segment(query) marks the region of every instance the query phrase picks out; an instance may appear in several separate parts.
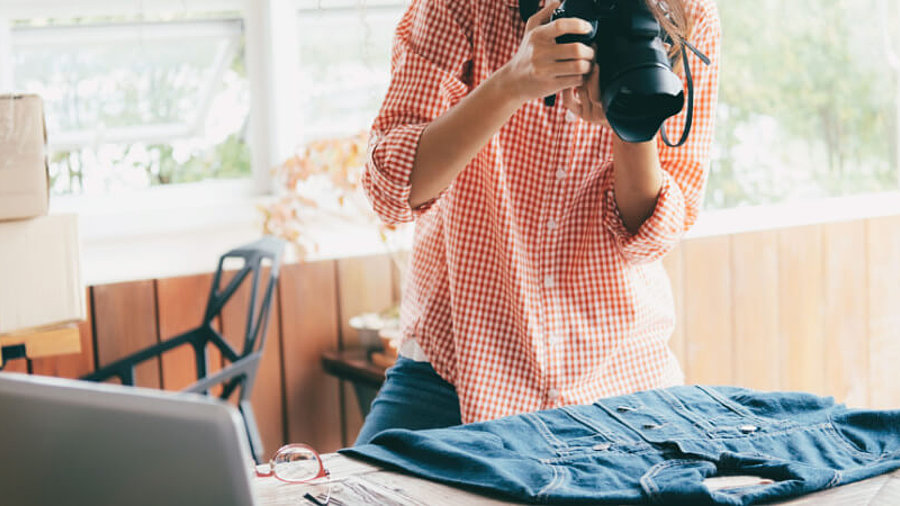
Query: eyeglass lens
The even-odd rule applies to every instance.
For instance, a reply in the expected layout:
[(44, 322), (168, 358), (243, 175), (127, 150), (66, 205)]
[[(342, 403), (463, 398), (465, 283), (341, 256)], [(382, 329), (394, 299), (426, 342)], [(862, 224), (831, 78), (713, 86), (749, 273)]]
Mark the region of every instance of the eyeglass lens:
[(316, 453), (310, 449), (301, 447), (289, 447), (281, 450), (274, 458), (274, 472), (276, 476), (284, 480), (291, 481), (303, 481), (315, 478), (319, 473), (321, 466)]

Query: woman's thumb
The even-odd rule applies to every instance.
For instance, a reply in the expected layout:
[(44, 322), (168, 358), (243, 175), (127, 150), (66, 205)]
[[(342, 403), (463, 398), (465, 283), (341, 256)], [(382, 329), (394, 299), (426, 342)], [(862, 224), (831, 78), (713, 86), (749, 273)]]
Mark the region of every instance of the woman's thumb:
[(560, 6), (561, 2), (556, 0), (549, 0), (542, 9), (537, 12), (529, 18), (526, 24), (526, 32), (530, 31), (542, 25), (547, 23), (551, 20), (553, 11)]

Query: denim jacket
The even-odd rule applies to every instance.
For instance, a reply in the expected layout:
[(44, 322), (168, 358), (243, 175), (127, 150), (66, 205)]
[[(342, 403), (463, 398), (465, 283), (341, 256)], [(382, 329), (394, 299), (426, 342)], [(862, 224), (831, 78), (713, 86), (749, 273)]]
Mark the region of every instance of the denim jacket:
[[(498, 494), (517, 500), (538, 503), (639, 503), (743, 505), (792, 497), (860, 480), (900, 468), (900, 411), (852, 410), (825, 397), (795, 392), (762, 392), (734, 387), (679, 386), (602, 399), (590, 405), (571, 406), (449, 428), (414, 431), (395, 429), (381, 432), (368, 444), (342, 450), (344, 454), (370, 459), (437, 481)], [(713, 491), (703, 484), (704, 478), (729, 474), (752, 475), (770, 479), (772, 483)]]

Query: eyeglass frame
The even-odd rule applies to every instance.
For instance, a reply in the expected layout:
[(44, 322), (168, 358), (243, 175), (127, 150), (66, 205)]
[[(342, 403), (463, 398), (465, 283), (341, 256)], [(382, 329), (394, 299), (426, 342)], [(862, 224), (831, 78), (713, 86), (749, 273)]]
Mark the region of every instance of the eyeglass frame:
[[(268, 464), (269, 468), (268, 472), (260, 471), (258, 466), (254, 466), (257, 477), (274, 477), (282, 482), (291, 483), (308, 483), (321, 478), (329, 478), (330, 474), (323, 461), (320, 455), (314, 448), (307, 444), (303, 443), (291, 443), (280, 447), (273, 455)], [(310, 451), (315, 457), (319, 465), (319, 472), (313, 477), (301, 480), (292, 480), (283, 478), (275, 472), (276, 459), (280, 454), (295, 449), (304, 449)]]

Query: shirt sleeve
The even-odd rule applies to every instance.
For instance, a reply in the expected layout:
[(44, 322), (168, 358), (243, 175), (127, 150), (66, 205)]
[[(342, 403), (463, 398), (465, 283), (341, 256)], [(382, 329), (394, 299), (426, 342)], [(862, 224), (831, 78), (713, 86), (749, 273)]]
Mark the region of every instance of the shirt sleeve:
[[(718, 90), (719, 54), (721, 31), (718, 16), (713, 8), (699, 20), (693, 42), (699, 51), (709, 57), (710, 65), (706, 65), (688, 49), (688, 60), (694, 83), (694, 111), (693, 122), (687, 142), (679, 148), (671, 148), (658, 139), (659, 153), (662, 172), (662, 184), (653, 213), (633, 235), (626, 229), (616, 203), (614, 189), (614, 171), (611, 166), (606, 167), (602, 189), (604, 225), (614, 237), (619, 250), (628, 262), (638, 264), (656, 261), (670, 251), (695, 222), (699, 213), (710, 161)], [(686, 110), (665, 122), (667, 137), (674, 142), (681, 138), (686, 116)]]
[(471, 38), (466, 32), (468, 1), (436, 0), (415, 0), (397, 26), (391, 60), (391, 79), (385, 99), (371, 129), (366, 166), (361, 179), (362, 186), (374, 210), (383, 222), (390, 225), (410, 221), (430, 208), (439, 197), (414, 209), (409, 205), (410, 177), (420, 137), (429, 123), (454, 105), (470, 91), (470, 85), (465, 82), (472, 54)]

